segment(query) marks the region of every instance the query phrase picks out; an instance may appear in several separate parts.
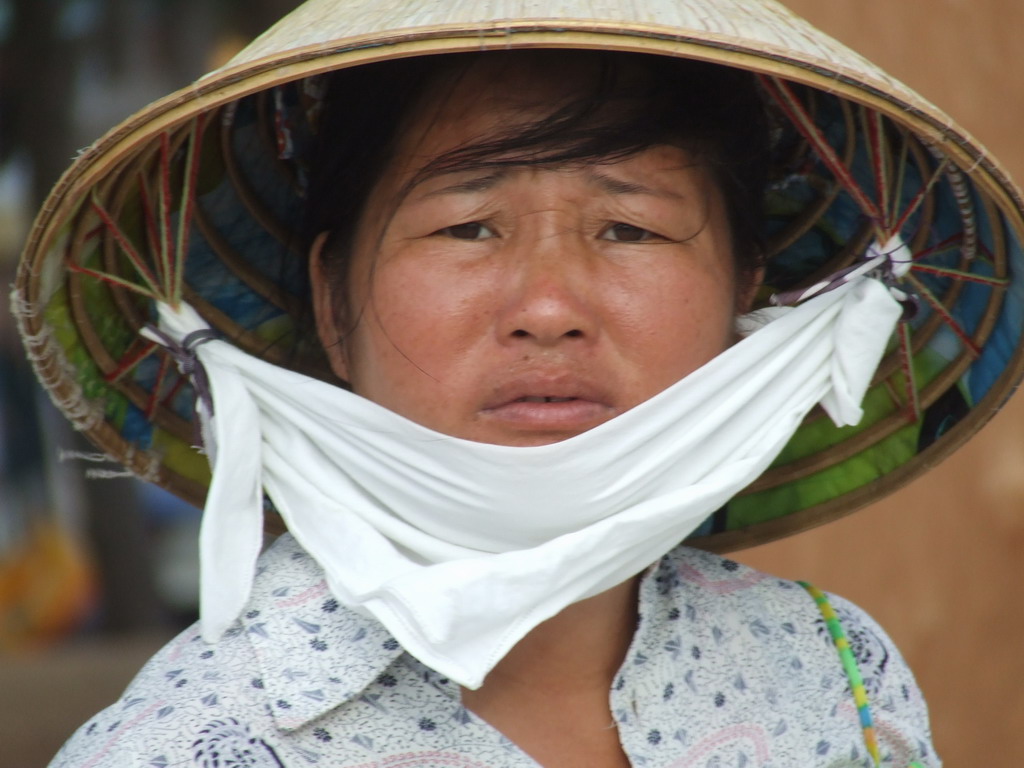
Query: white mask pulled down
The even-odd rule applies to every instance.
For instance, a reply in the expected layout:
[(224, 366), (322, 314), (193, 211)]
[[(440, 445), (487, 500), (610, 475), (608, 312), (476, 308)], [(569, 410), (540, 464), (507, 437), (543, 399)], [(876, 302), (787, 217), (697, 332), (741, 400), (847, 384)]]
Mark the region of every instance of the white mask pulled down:
[[(538, 447), (508, 447), (468, 441), (437, 433), (350, 392), (259, 360), (220, 340), (200, 344), (194, 351), (206, 372), (213, 401), (213, 417), (202, 404), (197, 408), (213, 472), (201, 533), (201, 623), (204, 639), (215, 642), (240, 615), (248, 599), (262, 539), (263, 493), (270, 497), (294, 537), (323, 568), (329, 589), (342, 604), (377, 618), (411, 655), (459, 684), (474, 688), (521, 637), (568, 605), (617, 585), (656, 561), (769, 466), (814, 404), (820, 403), (838, 425), (856, 424), (862, 416), (860, 404), (902, 308), (876, 278), (860, 276), (795, 308), (763, 310), (739, 319), (745, 338), (684, 379), (622, 415), (566, 441)], [(208, 326), (191, 307), (159, 305), (161, 331), (178, 341)]]

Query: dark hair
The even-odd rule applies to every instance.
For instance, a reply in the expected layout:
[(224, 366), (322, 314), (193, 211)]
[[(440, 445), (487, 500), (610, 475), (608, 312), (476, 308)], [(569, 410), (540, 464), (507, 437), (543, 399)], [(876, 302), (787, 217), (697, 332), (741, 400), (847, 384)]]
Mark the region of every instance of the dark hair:
[(536, 122), (511, 126), (509, 130), (451, 151), (433, 161), (422, 173), (450, 169), (614, 161), (658, 145), (678, 145), (709, 169), (724, 197), (739, 281), (748, 284), (764, 261), (763, 202), (771, 159), (768, 116), (756, 82), (750, 73), (718, 65), (657, 55), (594, 51), (539, 51), (533, 50), (444, 55), (389, 61), (331, 73), (325, 94), (324, 109), (308, 164), (310, 170), (306, 217), (302, 230), (307, 247), (320, 232), (330, 232), (326, 253), (332, 280), (345, 281), (352, 239), (370, 193), (386, 166), (405, 120), (429, 87), (445, 77), (457, 78), (482, 57), (505, 56), (513, 67), (517, 56), (572, 56), (593, 63), (592, 86)]

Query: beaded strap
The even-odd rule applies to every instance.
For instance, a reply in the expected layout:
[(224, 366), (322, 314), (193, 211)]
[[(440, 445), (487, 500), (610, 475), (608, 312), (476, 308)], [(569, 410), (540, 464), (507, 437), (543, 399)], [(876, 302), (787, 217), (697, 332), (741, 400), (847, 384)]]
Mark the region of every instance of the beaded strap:
[[(809, 583), (798, 582), (813, 598), (827, 626), (847, 675), (858, 711), (863, 731), (865, 745), (876, 767), (882, 764), (868, 699), (862, 676), (840, 621), (824, 593)], [(914, 761), (906, 768), (928, 768), (922, 762)]]
[[(849, 681), (860, 719), (865, 744), (875, 766), (881, 765), (881, 758), (868, 699), (862, 676), (842, 626), (833, 608), (823, 592), (807, 582), (798, 582), (811, 596), (817, 605), (832, 638)], [(918, 763), (913, 763), (907, 768), (924, 768)]]

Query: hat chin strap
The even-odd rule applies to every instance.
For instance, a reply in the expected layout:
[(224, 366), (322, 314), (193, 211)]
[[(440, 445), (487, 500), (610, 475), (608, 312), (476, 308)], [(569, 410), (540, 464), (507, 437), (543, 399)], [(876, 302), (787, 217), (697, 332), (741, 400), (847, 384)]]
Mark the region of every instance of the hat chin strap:
[[(772, 308), (739, 319), (746, 337), (695, 372), (644, 403), (591, 430), (556, 444), (532, 447), (508, 447), (468, 441), (437, 433), (352, 393), (251, 357), (225, 341), (209, 340), (192, 350), (208, 376), (214, 409), (199, 408), (204, 433), (214, 441), (213, 474), (201, 534), (201, 620), (204, 639), (215, 641), (236, 621), (248, 599), (261, 540), (264, 489), (297, 540), (323, 568), (329, 588), (341, 603), (377, 618), (412, 655), (458, 683), (473, 689), (524, 634), (568, 605), (621, 583), (657, 560), (766, 469), (813, 406), (819, 401), (838, 425), (855, 424), (862, 418), (860, 403), (902, 310), (884, 284), (863, 275), (794, 308)], [(160, 305), (161, 331), (177, 342), (208, 326), (191, 307)]]

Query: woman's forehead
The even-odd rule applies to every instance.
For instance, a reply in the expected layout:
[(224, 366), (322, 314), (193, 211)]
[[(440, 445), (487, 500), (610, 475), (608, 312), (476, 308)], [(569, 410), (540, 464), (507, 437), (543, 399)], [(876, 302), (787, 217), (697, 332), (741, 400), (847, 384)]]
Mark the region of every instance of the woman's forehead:
[(587, 189), (591, 196), (601, 195), (621, 199), (648, 197), (680, 203), (692, 197), (705, 197), (709, 191), (706, 187), (709, 177), (706, 169), (694, 162), (685, 150), (670, 146), (655, 146), (607, 163), (588, 161), (547, 165), (500, 165), (467, 169), (454, 168), (419, 174), (405, 199), (409, 201), (434, 199), (447, 195), (477, 195), (503, 190), (512, 191), (538, 185), (545, 179), (560, 178), (570, 185), (575, 181), (581, 182), (579, 189)]

